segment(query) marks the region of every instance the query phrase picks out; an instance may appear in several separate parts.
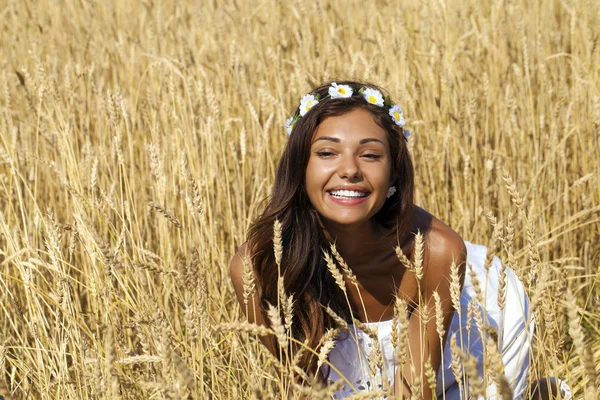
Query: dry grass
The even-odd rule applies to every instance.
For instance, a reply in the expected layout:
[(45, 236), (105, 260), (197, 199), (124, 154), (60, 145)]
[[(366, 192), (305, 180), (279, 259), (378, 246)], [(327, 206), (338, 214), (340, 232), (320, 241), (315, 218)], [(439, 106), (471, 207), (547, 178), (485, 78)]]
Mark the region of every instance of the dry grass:
[[(315, 2), (265, 0), (261, 2), (67, 2), (10, 0), (0, 3), (0, 393), (7, 398), (250, 398), (277, 397), (294, 386), (297, 395), (327, 396), (328, 390), (298, 388), (291, 379), (293, 368), (279, 365), (247, 331), (258, 332), (256, 327), (238, 323), (242, 316), (228, 279), (228, 263), (271, 189), (276, 162), (287, 139), (282, 122), (313, 82), (344, 77), (368, 79), (387, 88), (403, 108), (413, 134), (409, 142), (416, 166), (417, 202), (473, 242), (492, 244), (498, 255), (516, 270), (534, 301), (537, 326), (530, 378), (552, 375), (568, 379), (577, 398), (596, 396), (600, 358), (599, 306), (600, 252), (599, 132), (600, 128), (600, 6), (593, 0), (545, 0), (392, 2), (376, 1)], [(456, 374), (473, 378), (473, 361), (466, 355), (452, 364)], [(278, 340), (285, 342), (286, 321), (276, 310)], [(280, 296), (292, 308), (292, 294)], [(255, 290), (247, 277), (246, 295)], [(328, 341), (316, 354), (330, 351)]]

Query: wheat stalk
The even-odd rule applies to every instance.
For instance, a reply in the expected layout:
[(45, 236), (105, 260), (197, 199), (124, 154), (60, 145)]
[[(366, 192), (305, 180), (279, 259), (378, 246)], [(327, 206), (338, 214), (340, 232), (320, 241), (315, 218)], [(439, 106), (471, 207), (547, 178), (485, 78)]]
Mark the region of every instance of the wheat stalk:
[(445, 330), (443, 322), (443, 312), (441, 304), (441, 299), (438, 292), (434, 290), (433, 294), (435, 307), (435, 309), (436, 331), (439, 337), (441, 342), (445, 334)]
[(281, 276), (281, 262), (283, 249), (282, 234), (282, 226), (279, 220), (275, 220), (273, 228), (273, 240), (275, 260), (279, 272), (279, 276)]
[[(405, 365), (409, 360), (409, 354), (408, 317), (409, 315), (406, 301), (398, 297), (397, 297), (395, 302), (394, 311), (394, 317), (392, 321), (392, 329), (391, 340), (394, 347), (394, 352), (397, 368), (402, 373)], [(400, 376), (401, 380), (404, 377)]]
[(176, 227), (180, 229), (182, 229), (182, 225), (178, 218), (157, 203), (152, 201), (150, 201), (149, 203), (148, 201), (148, 206), (156, 211), (163, 216)]
[(275, 331), (262, 325), (246, 322), (237, 322), (233, 323), (221, 323), (216, 325), (215, 329), (219, 330), (234, 331), (238, 331), (246, 333), (250, 333), (262, 336), (275, 335)]
[[(569, 334), (573, 340), (578, 357), (585, 366), (585, 362), (588, 357), (586, 354), (586, 347), (584, 334), (580, 324), (579, 312), (579, 308), (576, 302), (575, 297), (570, 288), (568, 288), (567, 291), (566, 298), (568, 318)], [(588, 384), (586, 388), (586, 399), (590, 392), (593, 396), (596, 392), (596, 383), (595, 368), (585, 368), (586, 373), (588, 380)]]
[(359, 287), (358, 279), (353, 272), (349, 267), (343, 258), (339, 253), (334, 243), (330, 244), (331, 251), (342, 270), (343, 275), (348, 278), (351, 283), (355, 286), (364, 315), (366, 316), (367, 314), (364, 301), (362, 297), (361, 291)]
[(418, 282), (420, 282), (423, 276), (423, 264), (424, 242), (424, 237), (419, 230), (415, 236), (414, 253), (414, 272)]
[(106, 329), (105, 346), (105, 369), (109, 379), (110, 387), (109, 385), (110, 394), (111, 398), (116, 399), (120, 399), (120, 384), (115, 372), (113, 364), (114, 364), (116, 355), (116, 346), (114, 336), (114, 332), (111, 324), (109, 324)]
[(333, 255), (337, 262), (340, 266), (344, 275), (347, 276), (351, 283), (355, 285), (358, 289), (358, 281), (356, 277), (345, 261), (339, 253), (336, 248), (335, 244), (331, 243), (330, 247)]
[(282, 350), (287, 348), (288, 341), (287, 337), (285, 333), (285, 328), (281, 320), (280, 314), (278, 309), (272, 305), (269, 305), (267, 312), (268, 317), (277, 340), (279, 345)]
[(450, 346), (452, 354), (451, 369), (456, 381), (458, 385), (461, 398), (463, 398), (463, 382), (465, 377), (464, 366), (461, 361), (461, 350), (458, 346), (456, 337), (459, 333), (456, 333), (450, 337)]
[(400, 246), (395, 247), (395, 252), (396, 254), (398, 259), (405, 268), (410, 271), (414, 273), (414, 266), (410, 259), (405, 255)]
[(329, 329), (323, 336), (320, 341), (319, 348), (320, 346), (317, 367), (319, 371), (323, 364), (328, 358), (329, 353), (335, 346), (335, 340), (341, 331), (338, 327), (333, 329)]
[(454, 308), (456, 312), (460, 313), (461, 309), (460, 305), (461, 289), (461, 283), (459, 273), (459, 267), (453, 259), (451, 266), (450, 273), (451, 271), (450, 279), (451, 277), (450, 288), (451, 300)]
[(411, 400), (415, 400), (422, 399), (423, 397), (423, 388), (421, 378), (419, 374), (418, 376), (415, 370), (414, 365), (411, 364), (411, 374), (413, 378), (411, 381), (409, 386), (411, 395)]
[(503, 178), (512, 201), (519, 210), (519, 211), (523, 211), (523, 200), (520, 194), (517, 189), (515, 184), (508, 170), (503, 169)]
[(491, 239), (488, 245), (485, 259), (484, 264), (485, 269), (488, 271), (492, 264), (494, 256), (498, 249), (498, 243), (501, 237), (502, 233), (502, 225), (498, 223), (496, 217), (489, 210), (487, 213), (487, 218), (491, 223), (493, 228), (492, 233)]
[(468, 378), (469, 390), (469, 396), (475, 397), (480, 396), (485, 396), (485, 388), (482, 380), (478, 373), (477, 364), (477, 360), (473, 356), (462, 353), (462, 362), (464, 366), (465, 371)]
[(324, 308), (326, 309), (325, 310), (330, 317), (335, 321), (338, 326), (339, 327), (343, 328), (348, 329), (348, 323), (328, 306)]
[[(238, 323), (243, 317), (228, 279), (227, 265), (276, 190), (275, 179), (283, 149), (299, 137), (287, 136), (282, 127), (304, 93), (323, 80), (353, 76), (382, 84), (406, 112), (406, 127), (414, 131), (406, 146), (414, 163), (414, 201), (471, 242), (486, 244), (490, 278), (498, 274), (498, 292), (478, 274), (481, 296), (502, 308), (497, 334), (487, 323), (479, 301), (461, 306), (459, 265), (450, 277), (452, 304), (479, 341), (474, 324), (502, 349), (511, 346), (501, 337), (512, 315), (513, 273), (523, 282), (535, 315), (528, 378), (531, 387), (539, 376), (550, 375), (570, 383), (574, 398), (597, 397), (600, 348), (597, 317), (598, 191), (600, 100), (597, 88), (600, 64), (596, 62), (600, 17), (589, 0), (565, 2), (512, 0), (498, 11), (479, 2), (459, 11), (449, 2), (404, 3), (401, 9), (388, 2), (347, 2), (344, 12), (365, 18), (345, 18), (342, 30), (337, 23), (339, 7), (329, 1), (297, 3), (266, 13), (247, 2), (202, 9), (165, 0), (161, 5), (99, 8), (87, 3), (65, 14), (57, 2), (14, 2), (1, 11), (0, 38), (27, 38), (30, 47), (11, 43), (0, 47), (4, 67), (0, 73), (0, 343), (5, 348), (0, 364), (0, 392), (3, 397), (53, 399), (109, 398), (117, 380), (120, 397), (159, 398), (331, 398), (335, 385), (325, 388), (289, 364), (305, 349), (299, 341), (283, 366), (255, 337), (275, 335), (272, 329)], [(349, 268), (354, 260), (325, 245), (342, 276), (348, 292), (361, 300), (363, 321), (373, 312), (363, 300), (371, 277), (360, 277)], [(277, 309), (289, 343), (300, 294), (282, 290), (278, 274)], [(248, 308), (261, 290), (249, 267), (242, 277)], [(396, 248), (400, 267), (415, 276), (415, 246), (406, 255)], [(405, 324), (395, 315), (394, 347), (399, 353), (405, 344)], [(284, 222), (295, 224), (294, 215), (307, 212), (298, 202), (306, 193), (299, 187), (291, 201), (292, 215)], [(487, 376), (493, 377), (495, 352), (490, 343), (481, 358)], [(110, 371), (105, 362), (108, 323), (113, 331), (114, 357)], [(445, 57), (444, 43), (461, 43), (457, 57)], [(338, 317), (325, 315), (338, 329), (357, 329)], [(462, 329), (456, 341), (467, 348), (470, 334)], [(163, 357), (161, 362), (132, 362), (137, 357)], [(140, 16), (140, 23), (130, 30), (129, 13)], [(293, 383), (304, 380), (308, 390), (295, 392)], [(377, 348), (366, 368), (378, 368)], [(147, 205), (154, 201), (175, 220)], [(475, 19), (481, 28), (467, 36)], [(263, 38), (245, 46), (248, 36)], [(381, 397), (376, 391), (358, 396)], [(502, 395), (502, 380), (495, 385)]]
[(437, 399), (436, 391), (437, 387), (436, 377), (437, 375), (433, 368), (431, 364), (431, 357), (429, 357), (426, 362), (425, 365), (425, 377), (427, 378), (427, 382), (432, 394), (432, 399)]
[(329, 271), (333, 277), (337, 285), (347, 297), (347, 293), (346, 286), (344, 278), (342, 274), (337, 267), (330, 254), (325, 250), (323, 250), (323, 254)]
[(504, 373), (505, 366), (502, 360), (502, 357), (498, 350), (498, 344), (490, 338), (487, 338), (485, 349), (486, 354), (489, 360), (489, 370), (493, 380), (497, 386), (498, 390), (502, 399), (513, 399), (513, 391)]

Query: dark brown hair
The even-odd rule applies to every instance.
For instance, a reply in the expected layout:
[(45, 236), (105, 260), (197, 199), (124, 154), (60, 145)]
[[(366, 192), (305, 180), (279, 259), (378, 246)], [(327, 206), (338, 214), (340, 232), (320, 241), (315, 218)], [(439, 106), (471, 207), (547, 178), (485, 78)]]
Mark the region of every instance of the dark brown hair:
[[(273, 249), (273, 228), (275, 220), (280, 220), (282, 227), (283, 252), (281, 262), (281, 272), (286, 293), (295, 295), (292, 336), (300, 341), (308, 340), (308, 345), (315, 349), (324, 333), (330, 328), (335, 328), (336, 324), (323, 307), (328, 306), (349, 323), (357, 314), (354, 309), (349, 310), (343, 294), (328, 271), (321, 249), (330, 246), (320, 225), (318, 214), (310, 202), (305, 187), (305, 176), (313, 135), (320, 123), (327, 117), (343, 115), (357, 108), (368, 110), (373, 116), (375, 122), (385, 130), (388, 138), (392, 163), (392, 178), (399, 193), (387, 200), (374, 217), (377, 223), (400, 237), (407, 228), (413, 205), (413, 189), (414, 185), (413, 168), (404, 137), (402, 128), (395, 124), (388, 113), (388, 108), (367, 103), (357, 92), (361, 87), (368, 87), (384, 91), (373, 84), (350, 81), (336, 81), (354, 88), (355, 95), (348, 98), (322, 98), (328, 94), (329, 83), (324, 83), (311, 91), (322, 99), (296, 123), (278, 164), (272, 195), (262, 215), (254, 221), (249, 231), (248, 242), (258, 283), (260, 300), (263, 311), (268, 308), (267, 304), (277, 304), (277, 288), (278, 272)], [(305, 352), (299, 363), (306, 372), (315, 374), (317, 359), (309, 352)]]

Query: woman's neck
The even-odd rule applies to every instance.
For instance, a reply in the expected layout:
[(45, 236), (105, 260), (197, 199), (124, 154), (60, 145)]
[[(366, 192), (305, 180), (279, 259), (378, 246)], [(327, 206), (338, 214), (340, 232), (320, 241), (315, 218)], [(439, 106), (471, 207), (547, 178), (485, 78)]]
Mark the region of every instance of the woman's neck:
[(373, 253), (381, 253), (382, 239), (384, 236), (384, 229), (373, 220), (369, 220), (359, 225), (342, 225), (333, 223), (329, 221), (323, 221), (323, 225), (330, 237), (328, 239), (335, 243), (337, 249), (346, 260), (350, 266), (355, 265), (360, 265), (372, 258)]

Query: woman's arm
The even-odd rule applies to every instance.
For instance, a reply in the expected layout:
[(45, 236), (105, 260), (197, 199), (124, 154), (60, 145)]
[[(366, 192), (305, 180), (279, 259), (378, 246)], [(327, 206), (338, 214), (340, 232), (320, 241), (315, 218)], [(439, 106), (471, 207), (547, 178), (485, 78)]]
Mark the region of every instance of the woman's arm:
[[(410, 397), (410, 386), (414, 384), (417, 376), (421, 382), (422, 398), (431, 399), (432, 395), (425, 369), (426, 361), (430, 359), (432, 369), (436, 376), (441, 364), (443, 350), (451, 323), (454, 312), (450, 295), (451, 267), (453, 260), (459, 267), (459, 275), (462, 288), (466, 259), (466, 250), (462, 237), (437, 220), (425, 237), (424, 266), (424, 273), (420, 283), (421, 295), (420, 301), (427, 305), (427, 315), (421, 315), (422, 306), (415, 308), (409, 320), (408, 329), (410, 361), (403, 369), (396, 372), (395, 387), (395, 393), (401, 393)], [(441, 301), (442, 317), (444, 333), (441, 343), (436, 327), (436, 312), (434, 292), (438, 294)]]
[[(251, 268), (252, 274), (254, 274), (250, 260), (250, 255), (248, 252), (247, 243), (244, 243), (238, 250), (232, 259), (230, 265), (230, 276), (239, 303), (242, 310), (246, 315), (249, 322), (267, 326), (262, 309), (261, 309), (257, 293), (255, 292), (248, 296), (248, 305), (246, 306), (244, 299), (244, 268), (246, 264), (246, 268)], [(276, 348), (273, 336), (259, 336), (261, 341), (273, 354), (277, 356), (275, 348)], [(244, 263), (244, 258), (246, 258), (246, 263)]]
[[(258, 297), (256, 291), (248, 296), (248, 306), (244, 301), (244, 268), (251, 268), (252, 273), (254, 274), (250, 261), (250, 256), (248, 252), (247, 243), (244, 243), (239, 249), (231, 261), (230, 266), (230, 275), (238, 301), (249, 322), (267, 326), (262, 309), (260, 306)], [(278, 357), (275, 344), (275, 338), (271, 335), (267, 336), (259, 336), (261, 341), (269, 350), (274, 356)], [(289, 389), (289, 397), (295, 391), (291, 386)], [(308, 398), (302, 395), (298, 398), (301, 400), (308, 400)], [(246, 263), (243, 261), (246, 257)]]

